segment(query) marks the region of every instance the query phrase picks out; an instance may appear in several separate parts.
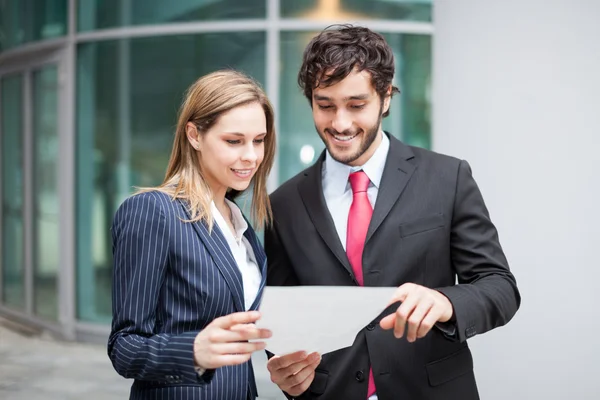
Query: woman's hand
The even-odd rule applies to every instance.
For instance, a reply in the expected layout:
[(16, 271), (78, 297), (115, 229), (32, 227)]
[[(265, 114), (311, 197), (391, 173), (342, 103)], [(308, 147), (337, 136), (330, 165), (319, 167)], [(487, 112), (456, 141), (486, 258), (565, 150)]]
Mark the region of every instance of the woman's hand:
[(266, 329), (259, 329), (253, 323), (260, 318), (260, 313), (256, 311), (234, 313), (215, 319), (196, 336), (194, 343), (194, 359), (197, 366), (203, 369), (215, 369), (223, 366), (243, 364), (250, 359), (253, 352), (263, 350), (267, 345), (263, 342), (247, 342), (251, 340), (263, 339), (271, 337), (271, 332)]

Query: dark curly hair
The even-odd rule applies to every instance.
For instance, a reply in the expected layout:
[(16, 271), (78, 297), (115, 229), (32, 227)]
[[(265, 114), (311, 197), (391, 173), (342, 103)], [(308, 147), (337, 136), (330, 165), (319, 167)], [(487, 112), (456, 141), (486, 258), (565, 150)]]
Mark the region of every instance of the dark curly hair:
[[(311, 40), (304, 51), (302, 64), (298, 76), (298, 82), (308, 100), (312, 105), (312, 98), (313, 90), (320, 86), (327, 87), (339, 82), (349, 75), (355, 68), (359, 71), (368, 71), (371, 76), (371, 83), (383, 102), (389, 87), (392, 87), (391, 96), (401, 91), (391, 84), (395, 70), (393, 53), (383, 36), (367, 28), (345, 24), (343, 25), (333, 25), (328, 27)], [(384, 118), (389, 114), (389, 110), (383, 114)]]

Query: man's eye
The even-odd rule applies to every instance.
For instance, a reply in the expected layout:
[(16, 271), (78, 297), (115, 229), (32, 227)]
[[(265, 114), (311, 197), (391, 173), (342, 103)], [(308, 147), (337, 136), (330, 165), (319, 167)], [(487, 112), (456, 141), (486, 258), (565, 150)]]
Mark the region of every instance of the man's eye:
[(360, 110), (364, 108), (366, 106), (363, 104), (361, 105), (352, 105), (351, 108), (353, 109)]
[(333, 107), (330, 105), (318, 105), (319, 109), (323, 110), (330, 109)]

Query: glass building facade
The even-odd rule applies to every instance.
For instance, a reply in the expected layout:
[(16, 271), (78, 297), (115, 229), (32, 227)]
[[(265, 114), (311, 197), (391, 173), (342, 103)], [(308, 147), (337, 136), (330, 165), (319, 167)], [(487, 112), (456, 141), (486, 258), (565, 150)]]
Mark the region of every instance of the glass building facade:
[(158, 185), (162, 180), (169, 156), (178, 108), (186, 88), (198, 77), (216, 69), (229, 67), (244, 71), (263, 84), (276, 109), (278, 141), (276, 165), (268, 183), (271, 190), (314, 162), (324, 147), (314, 129), (309, 103), (298, 88), (297, 75), (304, 47), (316, 32), (333, 23), (350, 22), (367, 26), (383, 34), (394, 49), (397, 66), (395, 83), (403, 92), (392, 101), (390, 116), (384, 120), (384, 129), (409, 144), (425, 147), (430, 146), (430, 109), (432, 13), (431, 0), (189, 0), (0, 0), (0, 313), (75, 340), (107, 333), (111, 316), (111, 280), (112, 266), (110, 226), (115, 210), (136, 186)]

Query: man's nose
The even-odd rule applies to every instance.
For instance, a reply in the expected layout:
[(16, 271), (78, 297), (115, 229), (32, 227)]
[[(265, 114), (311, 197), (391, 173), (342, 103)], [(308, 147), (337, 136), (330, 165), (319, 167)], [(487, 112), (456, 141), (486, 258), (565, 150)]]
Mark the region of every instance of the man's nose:
[(352, 127), (352, 120), (348, 114), (345, 110), (340, 110), (336, 112), (336, 113), (332, 122), (332, 126), (337, 132), (341, 133), (348, 130)]

